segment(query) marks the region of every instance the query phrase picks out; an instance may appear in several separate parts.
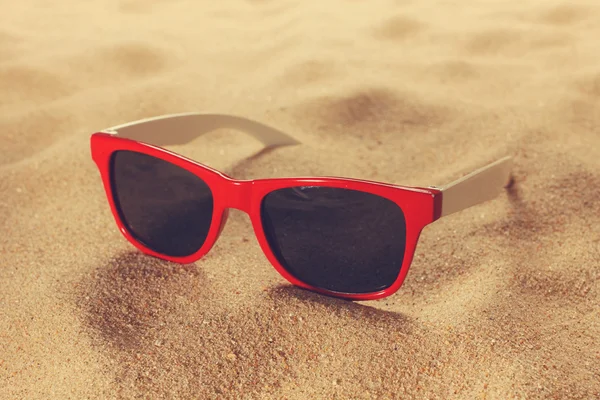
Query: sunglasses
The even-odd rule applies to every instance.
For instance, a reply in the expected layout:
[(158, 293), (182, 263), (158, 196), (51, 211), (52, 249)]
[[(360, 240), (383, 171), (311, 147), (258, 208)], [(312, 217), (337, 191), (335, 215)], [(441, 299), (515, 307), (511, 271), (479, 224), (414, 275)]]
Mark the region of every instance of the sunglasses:
[(227, 219), (228, 209), (236, 208), (249, 214), (258, 241), (267, 258), (281, 275), (294, 285), (326, 295), (354, 300), (372, 300), (389, 296), (398, 290), (406, 277), (422, 228), (438, 219), (496, 197), (502, 189), (510, 184), (511, 157), (503, 158), (445, 186), (408, 187), (357, 179), (333, 177), (312, 177), (236, 180), (218, 171), (160, 147), (184, 144), (209, 131), (224, 128), (245, 131), (268, 147), (299, 144), (297, 140), (269, 126), (237, 116), (213, 114), (185, 113), (146, 119), (106, 129), (91, 136), (92, 157), (99, 169), (110, 206), (120, 231), (136, 247), (149, 255), (177, 263), (192, 263), (204, 256), (215, 243)]

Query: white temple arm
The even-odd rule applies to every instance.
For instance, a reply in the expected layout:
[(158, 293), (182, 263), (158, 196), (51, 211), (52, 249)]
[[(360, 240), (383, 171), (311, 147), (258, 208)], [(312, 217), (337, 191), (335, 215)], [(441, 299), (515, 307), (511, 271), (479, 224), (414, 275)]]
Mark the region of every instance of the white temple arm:
[(511, 177), (512, 157), (506, 157), (497, 161), (471, 173), (453, 182), (438, 188), (442, 193), (442, 201), (441, 216), (445, 216), (465, 209), (478, 204), (495, 198), (503, 188), (508, 187), (512, 182)]
[(103, 132), (115, 134), (118, 136), (159, 146), (178, 145), (187, 143), (203, 134), (217, 129), (228, 128), (246, 132), (263, 143), (267, 147), (300, 144), (297, 140), (282, 132), (261, 123), (237, 116), (217, 114), (185, 113), (181, 114), (164, 115), (136, 121), (102, 130)]

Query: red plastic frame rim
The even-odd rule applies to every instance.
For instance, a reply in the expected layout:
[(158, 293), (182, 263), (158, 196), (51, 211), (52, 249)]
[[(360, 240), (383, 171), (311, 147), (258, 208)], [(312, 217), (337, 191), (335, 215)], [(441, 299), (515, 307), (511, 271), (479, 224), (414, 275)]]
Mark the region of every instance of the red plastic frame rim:
[[(208, 253), (218, 238), (226, 221), (228, 209), (233, 208), (246, 212), (249, 216), (259, 244), (267, 258), (281, 276), (293, 285), (325, 295), (352, 300), (374, 300), (392, 295), (401, 287), (410, 267), (421, 231), (427, 225), (440, 217), (441, 193), (439, 189), (406, 187), (371, 181), (347, 178), (327, 177), (310, 177), (239, 180), (234, 179), (221, 172), (163, 148), (101, 132), (92, 135), (91, 142), (92, 157), (100, 172), (111, 210), (119, 229), (128, 241), (146, 254), (176, 263), (193, 263)], [(406, 235), (405, 252), (399, 274), (393, 284), (386, 289), (370, 293), (343, 293), (326, 290), (309, 285), (292, 276), (280, 263), (271, 249), (266, 238), (261, 219), (261, 204), (265, 195), (277, 189), (302, 185), (335, 187), (357, 190), (379, 195), (396, 203), (404, 212), (406, 223)], [(195, 174), (208, 184), (213, 194), (214, 202), (213, 216), (207, 238), (201, 248), (193, 254), (183, 257), (173, 257), (158, 253), (147, 247), (132, 236), (121, 218), (113, 197), (110, 173), (111, 154), (119, 150), (126, 150), (140, 152), (170, 162)]]

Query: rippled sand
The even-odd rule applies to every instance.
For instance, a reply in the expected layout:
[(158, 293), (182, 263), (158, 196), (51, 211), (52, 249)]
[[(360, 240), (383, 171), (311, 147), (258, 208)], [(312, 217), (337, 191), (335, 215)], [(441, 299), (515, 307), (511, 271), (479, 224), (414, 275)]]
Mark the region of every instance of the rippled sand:
[[(27, 0), (3, 5), (0, 24), (0, 398), (255, 398), (259, 399), (482, 398), (600, 398), (600, 66), (600, 4), (596, 1), (475, 1), (468, 4), (439, 1), (234, 1), (210, 2), (142, 0), (62, 3)], [(507, 153), (515, 156), (516, 188), (492, 201), (441, 220), (425, 229), (406, 283), (396, 295), (380, 301), (353, 303), (312, 294), (287, 285), (261, 253), (246, 215), (233, 211), (220, 240), (203, 261), (183, 267), (140, 255), (117, 231), (89, 150), (89, 134), (106, 127), (159, 114), (199, 110), (243, 115), (283, 129), (304, 143), (252, 156), (262, 149), (257, 141), (237, 132), (217, 131), (176, 149), (238, 178), (313, 175), (338, 175), (415, 185), (442, 184)]]

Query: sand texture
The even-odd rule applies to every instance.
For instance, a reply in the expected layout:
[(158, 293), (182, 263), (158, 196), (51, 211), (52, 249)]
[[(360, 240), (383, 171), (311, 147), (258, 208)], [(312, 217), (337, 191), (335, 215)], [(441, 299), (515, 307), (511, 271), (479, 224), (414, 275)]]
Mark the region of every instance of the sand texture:
[[(23, 0), (2, 4), (0, 29), (0, 399), (196, 398), (201, 399), (596, 399), (600, 397), (600, 5), (597, 0), (450, 1), (432, 0), (260, 1), (110, 0), (94, 2)], [(234, 210), (215, 248), (197, 264), (180, 266), (142, 255), (122, 237), (112, 217), (88, 144), (91, 132), (148, 116), (189, 111), (207, 111), (242, 115), (287, 131), (303, 143), (258, 154), (262, 144), (238, 131), (218, 130), (174, 149), (238, 178), (320, 175), (353, 177), (418, 186), (443, 184), (508, 153), (515, 157), (515, 187), (492, 201), (444, 218), (424, 229), (405, 285), (393, 296), (379, 301), (351, 302), (329, 298), (294, 288), (278, 275), (261, 252), (246, 214)]]

